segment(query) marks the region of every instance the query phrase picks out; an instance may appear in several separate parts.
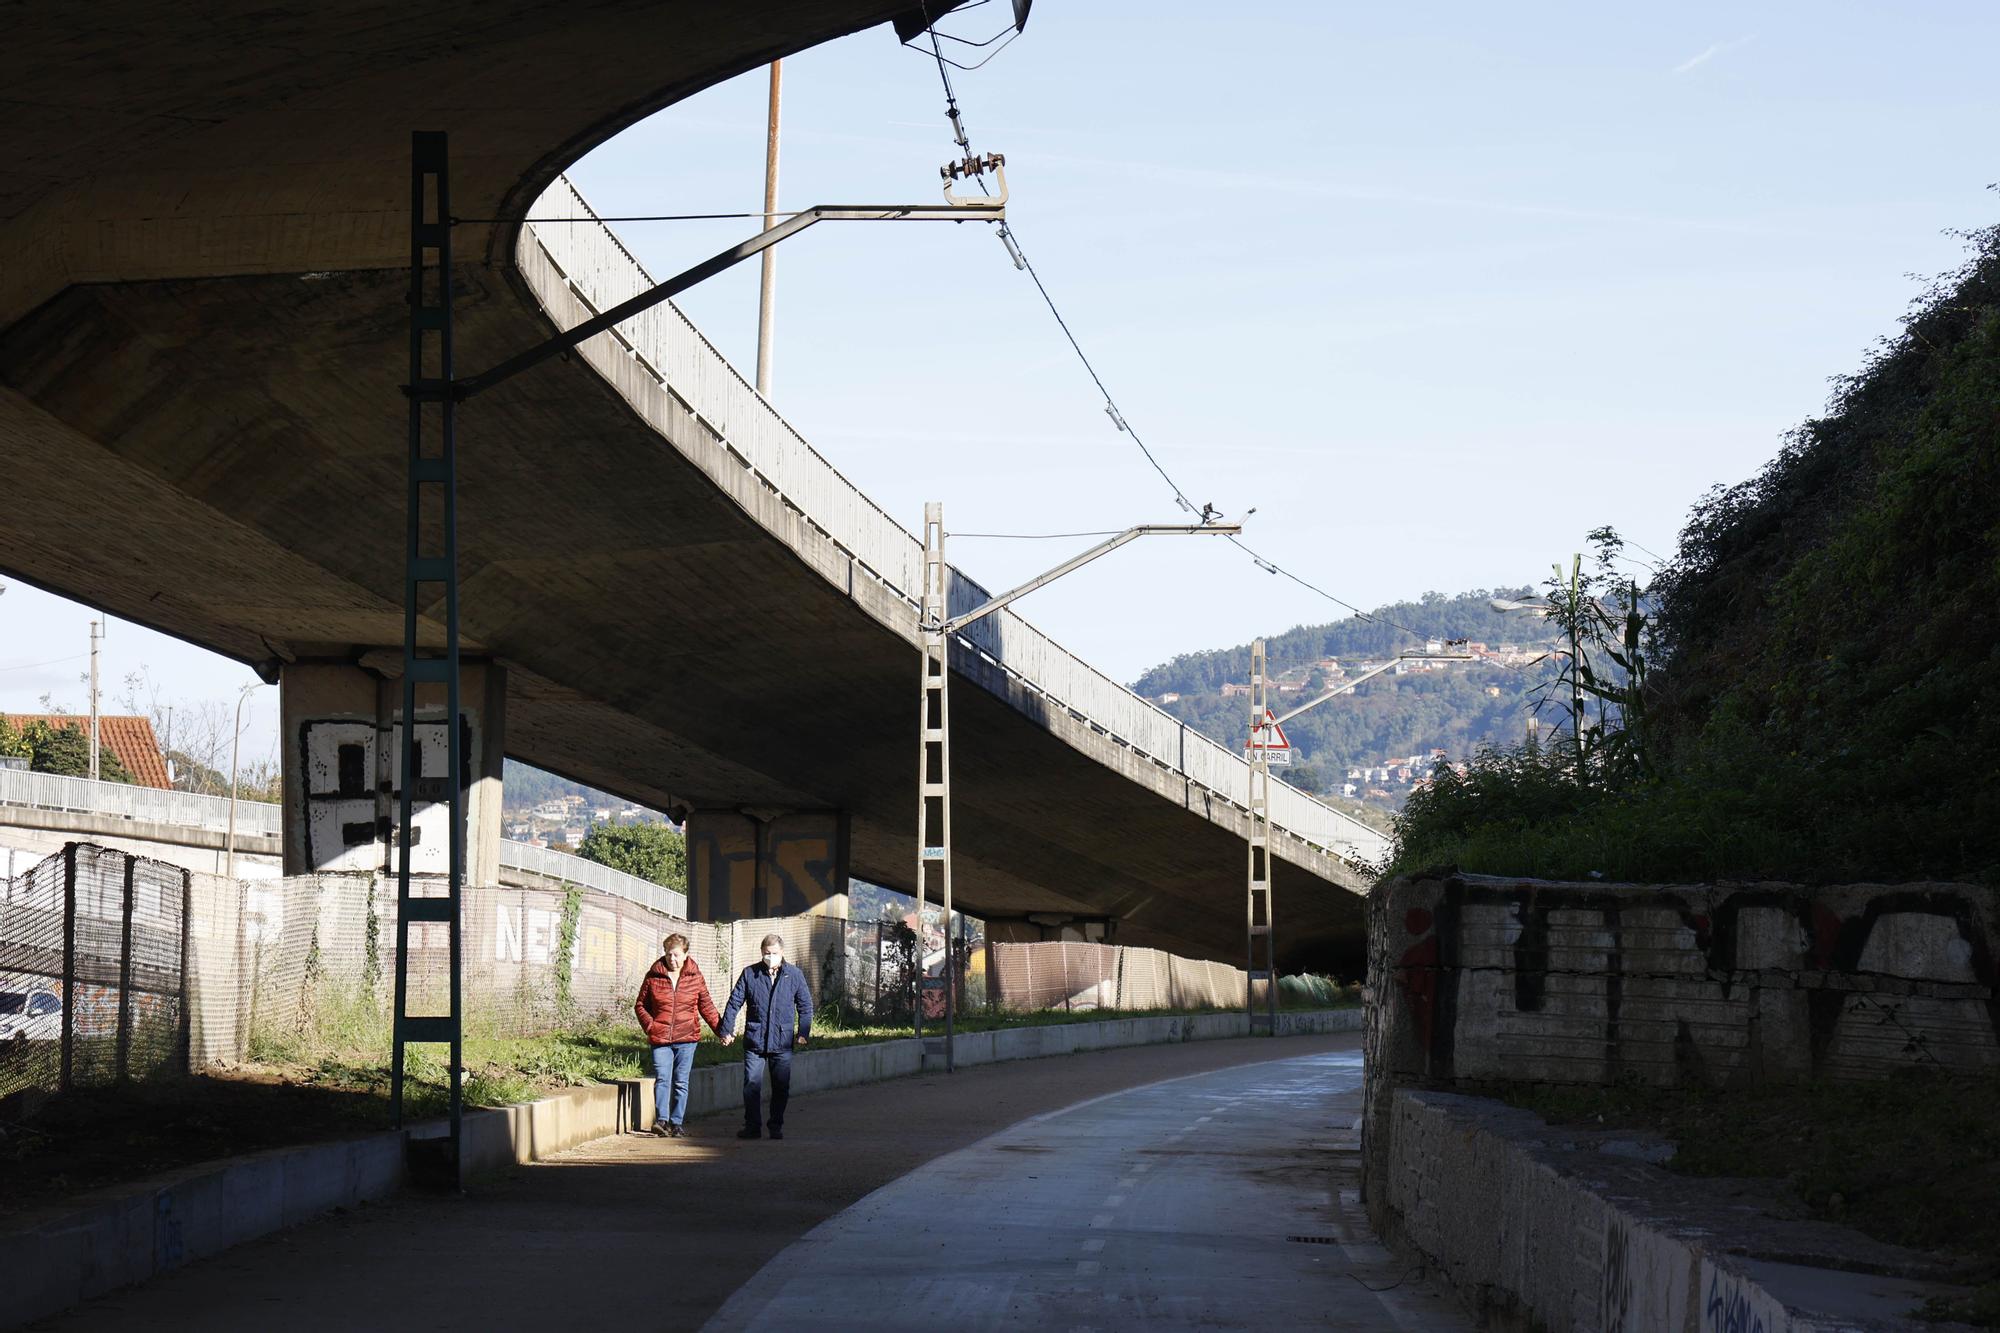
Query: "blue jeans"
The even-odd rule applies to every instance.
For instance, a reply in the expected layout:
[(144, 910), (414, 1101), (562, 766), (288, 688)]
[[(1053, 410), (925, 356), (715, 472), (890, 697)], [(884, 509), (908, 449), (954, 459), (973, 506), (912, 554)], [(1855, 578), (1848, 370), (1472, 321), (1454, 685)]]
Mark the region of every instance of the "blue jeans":
[(684, 1042), (651, 1046), (651, 1055), (656, 1077), (656, 1121), (677, 1126), (683, 1123), (688, 1098), (689, 1080), (696, 1042)]
[(746, 1049), (744, 1055), (744, 1091), (745, 1123), (747, 1128), (759, 1128), (761, 1121), (761, 1088), (768, 1068), (771, 1091), (769, 1124), (774, 1129), (781, 1129), (789, 1096), (791, 1051), (785, 1050), (766, 1053)]

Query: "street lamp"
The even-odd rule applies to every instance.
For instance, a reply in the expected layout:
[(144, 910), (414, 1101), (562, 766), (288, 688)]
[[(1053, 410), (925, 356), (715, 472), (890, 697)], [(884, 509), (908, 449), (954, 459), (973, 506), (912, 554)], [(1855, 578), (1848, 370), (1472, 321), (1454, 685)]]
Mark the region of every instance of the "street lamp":
[[(1462, 651), (1404, 652), (1353, 679), (1328, 690), (1278, 717), (1269, 708), (1265, 641), (1260, 638), (1252, 642), (1251, 691), (1247, 805), (1249, 812), (1246, 918), (1246, 1019), (1253, 1029), (1259, 1020), (1254, 1001), (1254, 986), (1260, 976), (1267, 981), (1267, 1005), (1263, 1021), (1275, 1036), (1277, 997), (1269, 806), (1271, 755), (1282, 724), (1334, 698), (1354, 691), (1359, 686), (1407, 661), (1470, 661), (1474, 655)], [(1255, 943), (1261, 937), (1266, 944), (1263, 970), (1258, 970)]]
[(238, 764), (243, 705), (254, 690), (261, 687), (262, 682), (251, 682), (244, 685), (239, 692), (235, 713), (235, 721), (232, 739), (232, 750), (226, 847), (227, 863), (226, 877), (233, 880), (235, 876), (235, 836), (238, 793)]
[(929, 877), (934, 869), (939, 877), (946, 935), (944, 1056), (948, 1073), (954, 1064), (955, 992), (950, 931), (952, 908), (948, 674), (949, 642), (962, 630), (1024, 596), (1140, 537), (1156, 535), (1234, 535), (1241, 532), (1241, 524), (1210, 522), (1175, 525), (1141, 525), (1128, 528), (1042, 574), (959, 615), (950, 616), (941, 502), (928, 502), (924, 518), (924, 561), (919, 601), (919, 628), (923, 641), (920, 705), (918, 860), (916, 879), (917, 980), (913, 1034), (923, 1037), (923, 913)]

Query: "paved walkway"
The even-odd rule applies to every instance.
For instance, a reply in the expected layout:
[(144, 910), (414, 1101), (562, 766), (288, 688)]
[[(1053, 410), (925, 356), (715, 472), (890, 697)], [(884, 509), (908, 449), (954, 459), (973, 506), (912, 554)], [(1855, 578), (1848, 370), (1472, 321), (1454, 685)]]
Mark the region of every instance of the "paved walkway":
[[(1254, 1140), (1285, 1154), (1265, 1206), (1284, 1210), (1283, 1232), (1338, 1235), (1342, 1213), (1321, 1200), (1351, 1155), (1315, 1145), (1344, 1140), (1355, 1117), (1358, 1038), (1342, 1035), (1195, 1042), (992, 1065), (796, 1097), (783, 1142), (734, 1140), (734, 1114), (691, 1122), (699, 1137), (676, 1141), (629, 1134), (602, 1139), (476, 1187), (464, 1198), (412, 1194), (265, 1238), (150, 1283), (90, 1302), (36, 1327), (66, 1330), (160, 1330), (281, 1327), (288, 1333), (357, 1328), (501, 1331), (637, 1321), (649, 1330), (698, 1328), (792, 1243), (906, 1174), (1002, 1132), (1046, 1135), (1065, 1118), (1031, 1119), (1164, 1080), (1261, 1065), (1240, 1087), (1216, 1090), (1239, 1098), (1226, 1135), (1206, 1121), (1148, 1174), (1174, 1180), (1208, 1160), (1207, 1149), (1248, 1147), (1255, 1088), (1302, 1056), (1340, 1053), (1341, 1062), (1309, 1067), (1324, 1088), (1294, 1087), (1301, 1102), (1286, 1131), (1257, 1129)], [(1277, 1237), (1287, 1262), (1305, 1261), (1324, 1302), (1310, 1325), (1357, 1299), (1374, 1300), (1343, 1272), (1372, 1258), (1333, 1246), (1290, 1244)], [(1233, 1246), (1253, 1205), (1233, 1194), (1208, 1243)], [(1001, 1152), (1019, 1186), (1038, 1186), (1040, 1153)], [(891, 1252), (913, 1259), (930, 1217), (911, 1216)], [(1131, 1264), (1140, 1248), (1127, 1236), (1099, 1266)], [(1403, 1275), (1381, 1255), (1369, 1285), (1385, 1286)], [(930, 1245), (928, 1261), (941, 1274), (954, 1270), (949, 1248)], [(1173, 1102), (1187, 1082), (1144, 1095)], [(939, 1218), (952, 1215), (952, 1201), (932, 1197)], [(939, 1326), (947, 1306), (935, 1304), (926, 1321)], [(1391, 1326), (1357, 1315), (1355, 1327)], [(1241, 1173), (1270, 1170), (1244, 1160)], [(1077, 1244), (1067, 1266), (1086, 1261)], [(1244, 1321), (1270, 1322), (1253, 1308)]]
[(1410, 1286), (1388, 1252), (1368, 1239), (1351, 1195), (1338, 1197), (1352, 1160), (1361, 1075), (1359, 1052), (1334, 1052), (1159, 1082), (1037, 1117), (921, 1167), (868, 1196), (788, 1247), (731, 1298), (706, 1327), (715, 1331), (766, 1328), (1182, 1328), (1470, 1329), (1455, 1305), (1427, 1288)]

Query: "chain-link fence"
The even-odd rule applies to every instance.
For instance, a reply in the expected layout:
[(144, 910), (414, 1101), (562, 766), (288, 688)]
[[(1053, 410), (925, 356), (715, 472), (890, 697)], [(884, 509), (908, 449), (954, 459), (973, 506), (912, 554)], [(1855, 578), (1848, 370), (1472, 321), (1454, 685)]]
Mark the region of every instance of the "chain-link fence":
[(1184, 958), (1157, 950), (1078, 941), (993, 943), (993, 985), (998, 1008), (1012, 1013), (1051, 1009), (1080, 1010), (1124, 1010), (1212, 1008), (1239, 1008), (1245, 1003), (1246, 972), (1224, 963)]
[[(335, 1052), (363, 1066), (388, 1062), (396, 965), (395, 881), (379, 874), (327, 874), (238, 882), (78, 843), (5, 881), (0, 901), (0, 1094), (133, 1079), (242, 1059), (309, 1062)], [(814, 915), (715, 924), (685, 921), (624, 897), (562, 883), (545, 887), (468, 886), (462, 938), (465, 1029), (469, 1037), (526, 1037), (600, 1022), (628, 1023), (634, 995), (668, 933), (684, 934), (720, 1005), (741, 969), (758, 960), (762, 937), (775, 933), (807, 978), (820, 1013), (836, 1027), (896, 1026), (910, 1022), (920, 994), (929, 1020), (942, 1018), (945, 985), (956, 985), (959, 1013), (1240, 1007), (1246, 976), (1239, 968), (1143, 949), (1076, 941), (987, 942), (977, 922), (962, 918), (949, 941), (940, 920), (927, 920), (921, 934), (905, 920), (861, 921)], [(449, 987), (448, 935), (442, 923), (411, 923), (409, 1011), (444, 1013)]]
[(0, 891), (0, 1096), (148, 1078), (187, 1067), (191, 1040), (188, 972), (191, 876), (176, 866), (75, 843), (5, 882)]

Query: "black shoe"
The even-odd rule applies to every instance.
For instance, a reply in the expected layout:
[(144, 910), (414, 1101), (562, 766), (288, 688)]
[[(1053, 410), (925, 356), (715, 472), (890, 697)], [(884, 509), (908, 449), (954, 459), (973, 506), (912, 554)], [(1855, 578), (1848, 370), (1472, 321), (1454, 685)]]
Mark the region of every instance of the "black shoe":
[(762, 1131), (758, 1128), (751, 1125), (737, 1131), (736, 1138), (743, 1140), (754, 1140), (762, 1137)]
[(687, 1137), (688, 1133), (683, 1125), (670, 1125), (670, 1135), (675, 1138), (680, 1138)]
[(769, 1137), (773, 1140), (781, 1140), (785, 1137), (781, 1126), (773, 1124), (769, 1128)]

